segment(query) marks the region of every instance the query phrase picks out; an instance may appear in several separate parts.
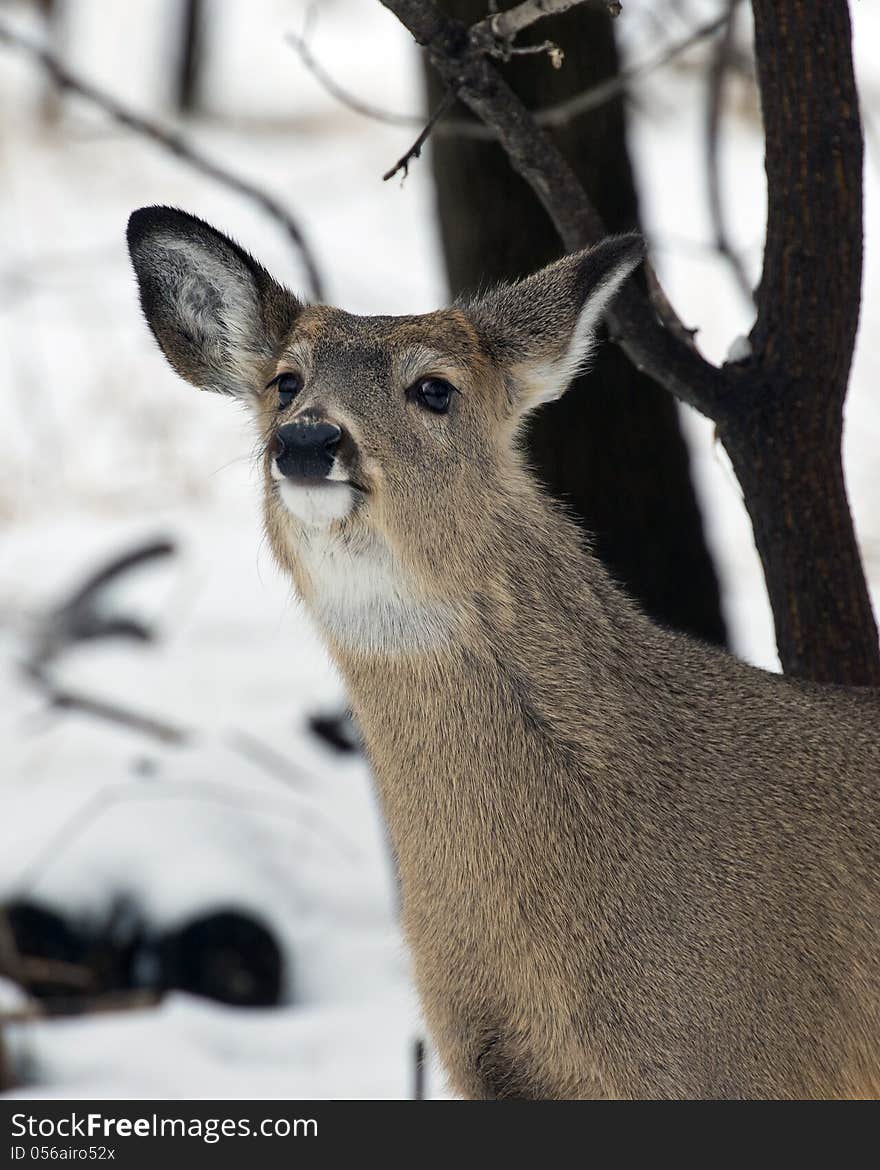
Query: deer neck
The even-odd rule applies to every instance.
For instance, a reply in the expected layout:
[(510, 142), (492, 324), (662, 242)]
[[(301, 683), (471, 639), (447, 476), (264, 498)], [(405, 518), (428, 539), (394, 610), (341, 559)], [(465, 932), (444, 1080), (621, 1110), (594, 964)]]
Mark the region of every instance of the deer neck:
[[(338, 583), (331, 613), (326, 600), (310, 603), (345, 680), (356, 716), (363, 730), (406, 889), (448, 886), (476, 865), (493, 871), (502, 884), (517, 854), (534, 881), (540, 880), (540, 866), (534, 865), (535, 834), (542, 820), (559, 831), (559, 800), (569, 801), (588, 753), (598, 763), (611, 745), (622, 699), (606, 648), (609, 638), (626, 645), (630, 606), (611, 586), (603, 570), (584, 549), (576, 530), (536, 493), (505, 504), (497, 523), (485, 526), (486, 540), (456, 554), (454, 575), (430, 596), (421, 595), (387, 549), (372, 568), (369, 600), (346, 625)], [(582, 856), (585, 826), (572, 823)], [(394, 645), (382, 641), (392, 627), (403, 637)], [(381, 588), (392, 589), (391, 599), (380, 603)], [(461, 570), (464, 559), (472, 568), (471, 576)]]

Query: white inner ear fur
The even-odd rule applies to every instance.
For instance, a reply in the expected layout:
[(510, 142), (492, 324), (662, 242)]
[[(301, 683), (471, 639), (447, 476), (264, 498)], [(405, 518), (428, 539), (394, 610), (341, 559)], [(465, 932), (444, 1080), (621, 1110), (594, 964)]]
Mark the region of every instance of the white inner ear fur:
[(555, 358), (550, 357), (530, 359), (515, 366), (513, 372), (525, 390), (524, 408), (530, 410), (561, 397), (576, 376), (587, 368), (595, 342), (596, 330), (615, 295), (638, 261), (634, 260), (622, 265), (594, 287), (584, 303), (565, 351)]
[[(233, 255), (226, 261), (215, 256), (196, 241), (177, 236), (161, 235), (153, 239), (153, 246), (181, 257), (185, 266), (185, 277), (180, 281), (177, 308), (182, 326), (199, 339), (212, 367), (223, 369), (226, 377), (223, 385), (215, 388), (250, 398), (254, 393), (252, 382), (254, 364), (266, 357), (257, 293), (250, 274)], [(213, 299), (213, 294), (219, 298), (219, 306)]]

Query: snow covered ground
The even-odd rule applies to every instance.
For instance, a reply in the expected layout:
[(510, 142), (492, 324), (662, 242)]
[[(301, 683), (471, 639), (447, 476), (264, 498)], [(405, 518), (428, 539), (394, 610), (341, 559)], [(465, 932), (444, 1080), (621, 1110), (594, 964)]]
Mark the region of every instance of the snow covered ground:
[[(157, 201), (190, 209), (236, 236), (292, 287), (303, 287), (303, 270), (279, 227), (248, 203), (75, 102), (56, 126), (39, 120), (44, 86), (31, 65), (0, 49), (0, 526), (0, 896), (27, 893), (94, 920), (122, 895), (134, 897), (152, 926), (167, 927), (206, 907), (246, 907), (271, 924), (290, 958), (285, 1007), (249, 1013), (177, 994), (141, 1012), (18, 1025), (6, 1030), (14, 1059), (27, 1076), (22, 1096), (401, 1097), (412, 1092), (412, 1042), (421, 1027), (395, 919), (393, 880), (366, 767), (323, 750), (305, 728), (308, 715), (342, 703), (341, 686), (262, 543), (247, 421), (231, 403), (197, 393), (171, 375), (140, 318), (122, 236), (131, 209)], [(302, 220), (333, 299), (356, 311), (421, 311), (445, 299), (427, 168), (416, 164), (404, 186), (379, 179), (410, 142), (411, 132), (364, 119), (334, 103), (302, 68), (283, 33), (302, 27), (306, 4), (276, 0), (215, 0), (207, 115), (185, 128), (192, 141), (273, 192)], [(728, 274), (709, 251), (701, 162), (701, 95), (693, 73), (680, 68), (658, 74), (643, 86), (631, 129), (648, 227), (665, 284), (684, 321), (698, 325), (705, 352), (718, 360), (750, 320)], [(192, 745), (177, 749), (76, 714), (46, 714), (44, 700), (22, 680), (19, 664), (38, 615), (103, 560), (149, 536), (171, 536), (181, 551), (171, 564), (142, 573), (120, 601), (157, 621), (162, 637), (147, 649), (113, 642), (79, 649), (64, 659), (63, 682), (194, 731)], [(161, 115), (167, 80), (161, 71), (175, 0), (139, 0), (137, 6), (80, 0), (67, 5), (65, 36), (70, 62), (129, 102)], [(688, 413), (686, 425), (738, 653), (764, 666), (776, 665), (768, 606), (739, 493), (704, 421)], [(418, 63), (407, 35), (375, 0), (322, 0), (312, 45), (337, 78), (369, 101), (403, 113), (421, 108)], [(880, 160), (869, 138), (865, 307), (848, 413), (847, 471), (872, 587), (880, 590), (880, 485), (877, 478), (876, 336), (880, 325), (880, 245), (876, 237)], [(733, 233), (757, 277), (763, 232), (762, 152), (756, 121), (739, 116), (728, 123), (724, 161)], [(880, 106), (878, 13), (855, 3), (856, 45), (869, 110)], [(247, 745), (255, 738), (290, 764), (281, 775), (256, 760)], [(630, 33), (624, 37), (634, 61), (658, 46)], [(625, 7), (635, 30), (649, 0), (632, 0)], [(7, 3), (0, 15), (26, 25), (26, 13)], [(434, 1070), (428, 1091), (443, 1096), (442, 1077)], [(686, 32), (685, 24), (663, 30), (672, 41)]]

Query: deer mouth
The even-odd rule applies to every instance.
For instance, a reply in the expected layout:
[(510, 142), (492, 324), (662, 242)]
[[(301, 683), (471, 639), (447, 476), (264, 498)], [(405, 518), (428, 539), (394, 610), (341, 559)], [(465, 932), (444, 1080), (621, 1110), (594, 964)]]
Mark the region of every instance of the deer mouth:
[(345, 519), (355, 508), (362, 491), (350, 481), (326, 478), (320, 479), (286, 477), (276, 483), (277, 494), (286, 510), (308, 528), (322, 528)]

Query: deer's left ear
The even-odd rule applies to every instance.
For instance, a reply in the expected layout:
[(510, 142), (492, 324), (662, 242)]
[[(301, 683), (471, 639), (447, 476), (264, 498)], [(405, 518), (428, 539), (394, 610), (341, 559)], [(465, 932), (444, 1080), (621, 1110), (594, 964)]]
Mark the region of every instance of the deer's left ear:
[(516, 409), (523, 412), (560, 397), (587, 363), (595, 341), (596, 330), (616, 293), (644, 256), (644, 242), (638, 234), (609, 237), (591, 249), (569, 255), (517, 283), (500, 286), (466, 310), (484, 334), (501, 363), (506, 369)]

